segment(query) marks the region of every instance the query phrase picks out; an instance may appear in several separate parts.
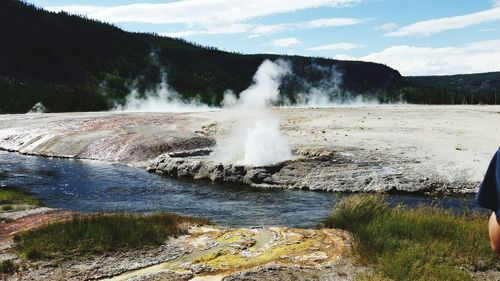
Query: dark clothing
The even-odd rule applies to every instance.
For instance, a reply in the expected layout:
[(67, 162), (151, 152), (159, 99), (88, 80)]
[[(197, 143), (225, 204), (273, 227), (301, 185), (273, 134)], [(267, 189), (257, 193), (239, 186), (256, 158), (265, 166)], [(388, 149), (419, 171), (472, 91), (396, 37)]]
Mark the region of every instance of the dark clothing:
[(497, 219), (500, 224), (500, 147), (495, 154), (489, 166), (476, 198), (478, 205), (489, 209), (495, 212)]

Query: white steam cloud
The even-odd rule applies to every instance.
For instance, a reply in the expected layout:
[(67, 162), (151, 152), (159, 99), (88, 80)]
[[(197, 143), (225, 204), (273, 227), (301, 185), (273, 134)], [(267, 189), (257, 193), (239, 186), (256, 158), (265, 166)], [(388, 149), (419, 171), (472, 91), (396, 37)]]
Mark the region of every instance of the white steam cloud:
[(43, 102), (38, 102), (32, 107), (28, 113), (45, 113), (49, 110), (41, 103)]
[(314, 85), (305, 79), (301, 79), (301, 84), (304, 85), (306, 90), (297, 94), (296, 100), (295, 104), (285, 100), (281, 102), (285, 107), (314, 108), (350, 107), (373, 106), (377, 106), (385, 104), (389, 104), (393, 105), (398, 104), (404, 104), (404, 101), (400, 101), (387, 103), (382, 103), (377, 99), (376, 95), (360, 94), (353, 94), (350, 92), (342, 89), (343, 79), (343, 72), (339, 70), (334, 66), (328, 67), (314, 65), (314, 66), (318, 72), (325, 74), (325, 77)]
[[(270, 125), (276, 118), (269, 114), (270, 110), (262, 110), (272, 105), (291, 107), (317, 107), (372, 106), (381, 104), (375, 97), (368, 95), (354, 95), (342, 89), (343, 73), (334, 66), (323, 66), (315, 64), (311, 66), (314, 73), (323, 77), (320, 81), (312, 81), (299, 77), (295, 77), (305, 90), (296, 94), (295, 102), (292, 102), (285, 97), (279, 95), (279, 88), (284, 77), (292, 74), (290, 63), (280, 60), (273, 62), (266, 60), (259, 67), (253, 78), (254, 83), (239, 95), (239, 99), (229, 90), (225, 92), (222, 107), (239, 111), (241, 116), (251, 109), (267, 118)], [(201, 102), (200, 98), (186, 99), (167, 83), (167, 73), (161, 69), (161, 82), (154, 89), (141, 92), (137, 86), (139, 80), (135, 81), (134, 85), (123, 102), (117, 102), (112, 110), (116, 111), (139, 112), (194, 112), (216, 110), (220, 107), (213, 107)], [(158, 52), (153, 51), (150, 55), (150, 65), (162, 68), (158, 56)]]
[[(173, 88), (167, 83), (167, 76), (166, 72), (162, 70), (161, 73), (161, 83), (157, 85), (155, 89), (151, 90), (146, 90), (142, 95), (137, 86), (134, 86), (126, 97), (124, 103), (116, 103), (112, 111), (143, 112), (194, 112), (214, 110), (216, 109), (201, 102), (199, 98), (186, 100)], [(150, 63), (153, 65), (159, 65), (158, 60), (158, 54), (154, 52), (150, 54)]]
[(290, 72), (289, 64), (281, 60), (274, 62), (265, 60), (259, 67), (253, 78), (253, 84), (241, 93), (238, 98), (230, 91), (226, 91), (223, 102), (223, 106), (229, 110), (234, 117), (234, 128), (227, 138), (218, 139), (213, 155), (214, 160), (230, 163), (259, 166), (268, 165), (287, 160), (292, 158), (291, 149), (285, 137), (281, 134), (279, 126), (279, 118), (268, 108), (279, 99), (279, 87), (281, 83), (281, 79)]

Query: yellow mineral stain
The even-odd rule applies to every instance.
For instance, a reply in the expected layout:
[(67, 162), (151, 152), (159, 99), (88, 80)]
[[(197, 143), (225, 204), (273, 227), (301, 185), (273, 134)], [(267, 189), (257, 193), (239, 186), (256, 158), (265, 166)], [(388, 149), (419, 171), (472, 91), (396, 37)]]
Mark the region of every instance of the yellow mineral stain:
[(192, 281), (219, 281), (221, 280), (226, 276), (222, 275), (217, 275), (213, 276), (201, 276), (195, 277), (189, 280)]
[[(339, 256), (346, 253), (348, 236), (341, 231), (335, 230), (290, 229), (277, 227), (263, 229), (225, 229), (221, 228), (216, 231), (212, 229), (208, 232), (199, 229), (193, 230), (192, 235), (185, 240), (186, 245), (193, 247), (191, 252), (176, 259), (142, 269), (129, 272), (108, 280), (126, 280), (143, 276), (147, 274), (158, 273), (169, 270), (175, 272), (188, 272), (193, 267), (205, 267), (209, 270), (196, 275), (190, 280), (220, 280), (224, 277), (236, 272), (253, 268), (271, 263), (277, 263), (284, 266), (302, 265), (311, 266), (326, 265), (337, 260)], [(205, 241), (217, 241), (208, 248), (206, 243), (202, 246), (195, 242), (200, 240), (200, 236)]]

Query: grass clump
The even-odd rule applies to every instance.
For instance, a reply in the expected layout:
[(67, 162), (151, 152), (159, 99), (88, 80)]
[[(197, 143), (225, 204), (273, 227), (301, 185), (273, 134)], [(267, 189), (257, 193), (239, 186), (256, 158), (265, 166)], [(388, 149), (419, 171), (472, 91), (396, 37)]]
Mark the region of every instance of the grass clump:
[(6, 205), (1, 205), (1, 208), (0, 209), (3, 211), (9, 211), (14, 210), (14, 207), (12, 205), (8, 204)]
[(11, 273), (15, 272), (20, 267), (11, 260), (5, 260), (1, 262), (0, 263), (0, 273), (8, 274)]
[(124, 214), (97, 214), (75, 217), (71, 220), (50, 224), (18, 235), (14, 238), (16, 250), (24, 257), (30, 259), (57, 258), (70, 257), (76, 255), (89, 255), (147, 246), (161, 245), (168, 237), (186, 234), (185, 224), (208, 224), (209, 220), (190, 218), (168, 213), (157, 213), (150, 215)]
[(347, 198), (334, 208), (331, 215), (324, 221), (325, 227), (339, 228), (347, 230), (353, 234), (355, 241), (354, 250), (360, 262), (374, 265), (375, 272), (373, 277), (397, 280), (472, 280), (469, 271), (496, 270), (500, 269), (500, 263), (490, 247), (487, 229), (488, 221), (487, 217), (477, 214), (466, 214), (460, 215), (435, 207), (426, 207), (422, 206), (415, 209), (409, 209), (402, 207), (390, 208), (386, 203), (383, 196), (377, 195), (355, 195)]
[(4, 187), (0, 188), (0, 205), (10, 205), (21, 204), (34, 205), (36, 206), (40, 205), (40, 202), (27, 193), (17, 188), (11, 187)]

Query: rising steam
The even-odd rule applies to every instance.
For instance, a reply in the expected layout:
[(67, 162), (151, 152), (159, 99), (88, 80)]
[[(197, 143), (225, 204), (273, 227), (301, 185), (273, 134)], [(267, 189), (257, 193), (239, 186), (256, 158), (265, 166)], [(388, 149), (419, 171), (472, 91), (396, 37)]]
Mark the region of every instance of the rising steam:
[(167, 75), (162, 72), (162, 82), (153, 90), (148, 90), (142, 95), (137, 89), (137, 87), (134, 87), (126, 98), (124, 104), (116, 104), (113, 110), (117, 111), (140, 112), (191, 112), (212, 110), (215, 109), (203, 103), (198, 99), (184, 100), (178, 92), (167, 84)]
[(234, 128), (227, 138), (219, 139), (213, 154), (214, 159), (223, 162), (259, 166), (272, 164), (292, 158), (291, 149), (285, 138), (281, 133), (279, 127), (279, 118), (268, 108), (279, 99), (279, 87), (281, 83), (281, 79), (290, 72), (289, 64), (281, 60), (274, 62), (266, 60), (259, 67), (253, 78), (253, 84), (241, 93), (238, 99), (232, 92), (226, 91), (223, 102), (223, 106), (228, 109), (234, 118)]
[[(257, 108), (261, 109), (271, 105), (290, 107), (302, 107), (306, 108), (354, 106), (377, 105), (382, 103), (374, 96), (357, 94), (355, 95), (342, 89), (343, 77), (343, 72), (338, 70), (336, 66), (323, 66), (315, 64), (311, 64), (311, 72), (320, 80), (313, 81), (298, 76), (292, 73), (290, 64), (281, 60), (273, 62), (266, 59), (258, 69), (253, 78), (254, 83), (239, 95), (239, 99), (230, 91), (225, 92), (222, 107), (246, 112), (250, 108)], [(154, 90), (139, 91), (137, 86), (138, 80), (136, 80), (124, 102), (116, 103), (113, 109), (115, 111), (146, 112), (193, 112), (215, 110), (219, 108), (209, 106), (201, 102), (199, 98), (186, 99), (167, 83), (167, 75), (160, 64), (158, 50), (150, 53), (150, 65), (161, 69), (161, 81)], [(295, 94), (295, 101), (291, 102), (285, 97), (278, 95), (283, 76), (296, 80), (303, 90)]]
[(139, 87), (137, 85), (139, 82), (141, 77), (137, 78), (131, 87), (130, 92), (126, 97), (124, 103), (115, 103), (113, 110), (116, 111), (143, 112), (192, 112), (213, 110), (214, 108), (202, 103), (199, 98), (186, 99), (167, 83), (167, 73), (163, 68), (159, 58), (159, 50), (153, 50), (149, 56), (149, 63), (150, 67), (155, 67), (160, 69), (161, 82), (152, 90), (147, 90), (144, 92), (139, 91)]
[(38, 102), (32, 107), (28, 113), (45, 113), (49, 110), (41, 103), (43, 102)]
[(361, 94), (354, 94), (348, 91), (343, 88), (343, 79), (344, 73), (335, 66), (322, 66), (314, 64), (311, 67), (314, 73), (322, 78), (317, 81), (312, 81), (299, 77), (295, 77), (304, 90), (296, 94), (296, 101), (292, 103), (286, 100), (281, 100), (281, 105), (287, 107), (314, 108), (351, 107), (370, 106), (376, 106), (384, 104), (404, 104), (403, 100), (382, 103), (376, 95), (370, 95), (369, 93)]

